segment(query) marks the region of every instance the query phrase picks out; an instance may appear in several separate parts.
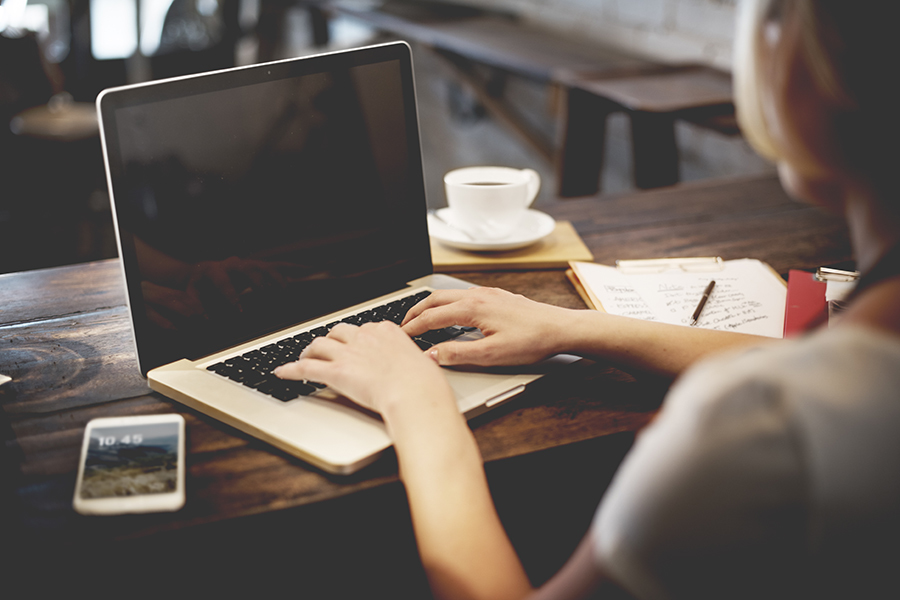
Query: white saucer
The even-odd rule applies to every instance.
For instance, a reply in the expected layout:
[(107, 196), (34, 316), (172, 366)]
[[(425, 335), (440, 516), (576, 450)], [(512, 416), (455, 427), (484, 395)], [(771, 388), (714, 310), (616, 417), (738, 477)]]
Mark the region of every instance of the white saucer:
[(550, 216), (537, 210), (529, 209), (521, 220), (517, 228), (510, 234), (502, 238), (490, 240), (474, 240), (460, 229), (454, 227), (454, 212), (449, 208), (443, 208), (436, 211), (436, 216), (428, 214), (428, 224), (430, 236), (441, 243), (452, 248), (471, 251), (500, 251), (511, 250), (525, 247), (535, 243), (552, 233), (555, 228), (555, 220)]

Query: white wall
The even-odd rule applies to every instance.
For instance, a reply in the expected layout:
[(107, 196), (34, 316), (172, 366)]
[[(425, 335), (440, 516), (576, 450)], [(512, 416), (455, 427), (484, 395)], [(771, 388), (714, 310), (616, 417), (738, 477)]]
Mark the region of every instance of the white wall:
[(518, 14), (523, 18), (555, 30), (604, 43), (641, 56), (663, 62), (702, 62), (729, 71), (731, 67), (731, 51), (737, 0), (467, 0), (469, 4), (500, 9)]

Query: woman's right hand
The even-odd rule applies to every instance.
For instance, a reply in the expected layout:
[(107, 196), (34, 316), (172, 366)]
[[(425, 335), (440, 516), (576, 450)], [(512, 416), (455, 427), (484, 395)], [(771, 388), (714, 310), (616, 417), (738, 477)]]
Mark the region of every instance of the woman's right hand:
[(408, 312), (402, 325), (404, 331), (412, 337), (428, 331), (454, 325), (476, 327), (484, 333), (485, 339), (473, 341), (448, 341), (429, 348), (428, 353), (439, 365), (463, 365), (494, 366), (532, 364), (567, 349), (567, 334), (572, 328), (567, 326), (574, 311), (540, 303), (496, 288), (473, 288), (468, 290), (443, 290), (434, 292)]

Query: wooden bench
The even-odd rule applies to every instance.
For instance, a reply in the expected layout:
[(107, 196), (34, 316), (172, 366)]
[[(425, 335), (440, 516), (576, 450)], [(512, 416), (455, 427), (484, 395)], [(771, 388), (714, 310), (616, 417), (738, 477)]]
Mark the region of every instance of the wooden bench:
[[(704, 124), (712, 117), (732, 114), (729, 77), (704, 67), (663, 65), (620, 52), (606, 46), (560, 35), (518, 19), (516, 15), (451, 3), (390, 0), (373, 7), (338, 1), (327, 4), (332, 13), (359, 19), (377, 29), (429, 48), (451, 65), (460, 82), (468, 88), (491, 115), (521, 138), (524, 142), (557, 167), (560, 197), (591, 195), (600, 188), (599, 175), (602, 167), (606, 117), (613, 112), (626, 112), (632, 120), (635, 186), (645, 188), (671, 184), (678, 181), (678, 154), (674, 138), (674, 119), (689, 119)], [(566, 97), (561, 139), (549, 140), (519, 115), (503, 94), (503, 78), (510, 74), (552, 86), (564, 92)], [(487, 77), (482, 73), (485, 67), (491, 72)]]
[(606, 120), (611, 113), (625, 111), (630, 118), (632, 142), (633, 176), (636, 187), (643, 189), (672, 185), (679, 181), (679, 154), (675, 134), (675, 121), (683, 120), (727, 134), (737, 134), (730, 74), (700, 65), (689, 65), (678, 67), (662, 67), (657, 70), (626, 76), (611, 78), (591, 73), (574, 73), (561, 75), (567, 94), (562, 139), (558, 162), (559, 195), (565, 197), (591, 195), (599, 191), (604, 149)]

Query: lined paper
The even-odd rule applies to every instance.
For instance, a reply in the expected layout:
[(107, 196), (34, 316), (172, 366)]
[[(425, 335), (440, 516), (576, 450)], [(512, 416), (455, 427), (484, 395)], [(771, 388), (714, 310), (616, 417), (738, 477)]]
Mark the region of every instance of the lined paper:
[(624, 273), (614, 267), (589, 263), (571, 263), (572, 268), (593, 300), (609, 313), (647, 320), (688, 326), (692, 315), (709, 281), (715, 279), (716, 285), (696, 325), (703, 328), (732, 331), (781, 338), (783, 334), (786, 287), (778, 276), (764, 263), (753, 259), (740, 259), (723, 262), (721, 270), (706, 272), (685, 272), (678, 269), (672, 269), (659, 273)]

